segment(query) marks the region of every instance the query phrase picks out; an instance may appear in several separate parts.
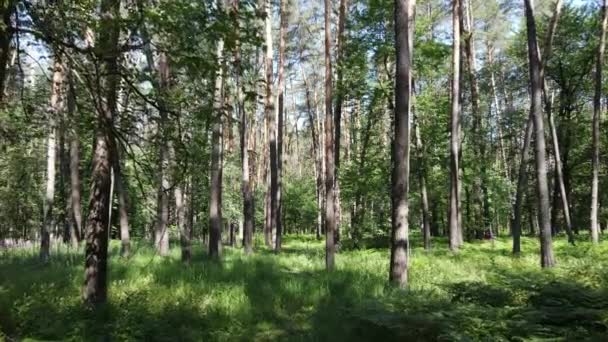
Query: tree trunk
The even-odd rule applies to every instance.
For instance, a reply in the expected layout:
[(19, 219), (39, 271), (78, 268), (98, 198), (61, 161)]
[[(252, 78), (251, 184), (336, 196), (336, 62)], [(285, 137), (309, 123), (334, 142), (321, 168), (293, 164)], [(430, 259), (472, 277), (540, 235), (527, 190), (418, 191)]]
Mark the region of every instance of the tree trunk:
[[(281, 213), (282, 205), (281, 201), (282, 171), (283, 129), (284, 107), (284, 75), (285, 53), (285, 37), (287, 29), (289, 13), (287, 11), (287, 0), (280, 0), (280, 21), (279, 44), (278, 79), (278, 84), (277, 88), (278, 92), (277, 133), (275, 163), (272, 167), (276, 167), (276, 187), (273, 193), (275, 198), (272, 206), (273, 219), (276, 224), (276, 237), (274, 246), (275, 252), (280, 252), (281, 248), (283, 228), (282, 227), (282, 218)], [(272, 156), (272, 149), (271, 150), (271, 158)]]
[(600, 227), (598, 216), (599, 180), (599, 175), (600, 163), (599, 159), (600, 143), (600, 125), (601, 107), (602, 85), (602, 75), (607, 27), (608, 23), (608, 0), (603, 0), (601, 11), (602, 12), (601, 31), (597, 55), (595, 75), (595, 89), (593, 105), (594, 105), (592, 124), (592, 143), (593, 147), (592, 156), (592, 177), (591, 208), (590, 213), (591, 219), (591, 236), (593, 243), (598, 243)]
[(56, 165), (57, 153), (57, 143), (56, 139), (57, 129), (57, 121), (63, 109), (63, 96), (62, 91), (64, 79), (64, 67), (58, 54), (56, 54), (53, 69), (53, 74), (49, 116), (49, 131), (47, 141), (47, 161), (46, 188), (43, 218), (44, 220), (41, 231), (41, 238), (40, 259), (44, 262), (48, 262), (50, 254), (50, 233), (54, 225), (53, 209), (55, 192)]
[(222, 129), (224, 105), (223, 89), (224, 85), (223, 76), (223, 57), (224, 43), (222, 39), (219, 39), (216, 48), (216, 52), (218, 67), (215, 77), (215, 84), (213, 100), (214, 102), (214, 120), (212, 136), (212, 145), (210, 183), (209, 220), (210, 233), (209, 236), (209, 254), (212, 259), (219, 259), (221, 255), (222, 208), (222, 192), (223, 154)]
[[(253, 236), (255, 215), (254, 200), (250, 178), (249, 153), (249, 119), (245, 107), (241, 80), (242, 72), (240, 43), (237, 38), (234, 52), (236, 75), (237, 108), (241, 123), (240, 137), (242, 166), (242, 182), (243, 204), (243, 245), (246, 256), (253, 253)], [(240, 23), (238, 19), (239, 0), (234, 0), (233, 5), (233, 10), (235, 14), (235, 24), (237, 36), (240, 35)]]
[(12, 0), (0, 2), (0, 11), (2, 14), (2, 22), (0, 26), (0, 107), (2, 107), (4, 103), (5, 84), (8, 73), (8, 66), (11, 47), (10, 47), (13, 35), (11, 19), (12, 14), (15, 13), (15, 6), (18, 1)]
[(426, 162), (423, 144), (419, 129), (420, 123), (419, 117), (414, 114), (414, 130), (416, 149), (418, 160), (418, 176), (420, 189), (422, 216), (424, 250), (431, 250), (431, 228), (429, 204), (426, 183)]
[(266, 0), (265, 5), (265, 44), (266, 48), (265, 65), (266, 88), (265, 107), (265, 113), (268, 124), (268, 140), (269, 162), (269, 169), (270, 173), (269, 180), (269, 190), (268, 221), (269, 247), (274, 248), (275, 244), (277, 221), (278, 199), (278, 164), (276, 112), (275, 111), (272, 86), (273, 82), (273, 56), (272, 33), (272, 5), (270, 0)]
[(113, 119), (116, 109), (116, 99), (118, 67), (117, 60), (119, 53), (117, 48), (119, 33), (118, 20), (120, 16), (120, 0), (103, 0), (101, 4), (101, 21), (99, 35), (100, 51), (102, 51), (102, 79), (100, 93), (105, 95), (105, 100), (100, 99), (101, 105), (97, 113), (97, 125), (95, 135), (95, 145), (92, 163), (91, 179), (92, 183), (89, 202), (89, 210), (86, 226), (85, 270), (85, 280), (83, 288), (83, 299), (88, 305), (105, 303), (107, 296), (107, 276), (108, 220), (110, 193), (111, 144)]
[(325, 212), (326, 250), (326, 267), (328, 271), (332, 271), (335, 266), (335, 253), (334, 234), (336, 226), (334, 180), (335, 176), (334, 141), (332, 106), (332, 74), (331, 51), (331, 0), (324, 0), (324, 15), (325, 37), (325, 121)]
[(409, 243), (409, 225), (408, 221), (409, 213), (408, 193), (409, 189), (410, 153), (410, 120), (412, 85), (413, 44), (415, 7), (415, 0), (395, 0), (395, 10), (394, 14), (395, 22), (396, 73), (395, 90), (395, 106), (394, 111), (395, 133), (393, 148), (392, 192), (392, 230), (390, 268), (389, 280), (398, 287), (405, 288), (408, 284), (408, 269), (410, 248)]
[(112, 155), (113, 159), (112, 166), (114, 175), (114, 179), (119, 205), (119, 220), (120, 228), (121, 248), (120, 253), (121, 257), (126, 258), (130, 256), (130, 232), (128, 216), (128, 191), (120, 163), (119, 153), (117, 146), (113, 146)]
[(449, 246), (452, 251), (457, 251), (460, 246), (459, 235), (461, 222), (459, 218), (460, 200), (460, 191), (459, 162), (460, 136), (459, 132), (460, 108), (459, 104), (460, 94), (460, 21), (459, 17), (460, 11), (460, 0), (452, 0), (453, 41), (452, 62), (451, 108), (451, 122), (450, 127), (451, 131), (450, 154), (450, 201), (448, 213), (449, 239)]
[(68, 85), (67, 102), (67, 112), (69, 125), (70, 127), (67, 133), (69, 157), (70, 197), (69, 202), (70, 206), (68, 209), (68, 219), (72, 221), (70, 234), (71, 238), (72, 247), (77, 248), (83, 235), (82, 228), (81, 190), (80, 173), (80, 161), (78, 119), (76, 116), (76, 96), (71, 71), (68, 69), (67, 76)]
[(528, 49), (530, 80), (531, 98), (531, 105), (530, 109), (534, 124), (535, 149), (537, 181), (537, 189), (539, 205), (540, 236), (541, 248), (541, 267), (550, 267), (554, 266), (555, 262), (553, 254), (550, 217), (549, 208), (549, 195), (547, 179), (546, 160), (546, 151), (544, 131), (544, 122), (542, 114), (542, 90), (543, 88), (541, 70), (541, 61), (537, 44), (535, 19), (531, 0), (524, 0), (528, 43)]
[(341, 129), (344, 94), (343, 74), (344, 44), (345, 37), (344, 35), (346, 15), (348, 4), (348, 0), (340, 0), (339, 9), (337, 47), (337, 82), (336, 103), (336, 107), (334, 115), (334, 122), (335, 134), (334, 138), (335, 144), (335, 173), (334, 177), (335, 187), (335, 202), (334, 206), (336, 211), (336, 220), (335, 243), (338, 244), (340, 240), (341, 210), (341, 201), (339, 175), (340, 167), (341, 137)]

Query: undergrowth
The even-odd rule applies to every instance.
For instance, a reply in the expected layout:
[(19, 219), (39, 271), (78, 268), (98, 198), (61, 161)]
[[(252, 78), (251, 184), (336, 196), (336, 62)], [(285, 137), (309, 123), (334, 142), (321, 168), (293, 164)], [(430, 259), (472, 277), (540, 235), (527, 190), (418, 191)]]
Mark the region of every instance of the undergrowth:
[(337, 269), (331, 273), (324, 271), (324, 243), (309, 237), (288, 236), (280, 256), (260, 247), (252, 257), (245, 257), (240, 248), (225, 247), (221, 263), (208, 260), (201, 246), (195, 248), (195, 257), (190, 265), (181, 264), (178, 246), (172, 248), (170, 257), (160, 258), (143, 242), (137, 243), (133, 257), (126, 259), (119, 258), (119, 244), (113, 241), (110, 252), (109, 299), (105, 306), (93, 312), (81, 305), (80, 288), (83, 278), (83, 252), (64, 249), (55, 250), (50, 265), (40, 265), (35, 250), (13, 250), (0, 253), (0, 340), (183, 341), (326, 341), (359, 340), (398, 341), (605, 340), (608, 335), (608, 244), (593, 246), (582, 238), (574, 247), (561, 240), (554, 242), (558, 266), (551, 270), (540, 270), (537, 240), (529, 238), (522, 239), (522, 256), (515, 257), (510, 254), (510, 238), (467, 243), (458, 254), (449, 253), (446, 240), (435, 239), (430, 253), (418, 247), (413, 248), (409, 290), (398, 290), (387, 286), (388, 252), (387, 247), (358, 250), (342, 249), (337, 257)]

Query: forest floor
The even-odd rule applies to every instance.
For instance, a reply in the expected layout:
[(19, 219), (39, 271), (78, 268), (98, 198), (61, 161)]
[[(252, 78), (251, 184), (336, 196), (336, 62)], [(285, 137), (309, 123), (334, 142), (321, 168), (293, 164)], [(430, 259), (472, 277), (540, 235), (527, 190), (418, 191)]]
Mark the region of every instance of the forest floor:
[(225, 248), (222, 264), (209, 260), (199, 246), (191, 266), (181, 264), (178, 246), (173, 247), (170, 257), (160, 258), (144, 243), (136, 244), (133, 257), (127, 260), (118, 257), (119, 244), (113, 241), (111, 248), (108, 304), (94, 313), (83, 307), (79, 296), (83, 275), (82, 252), (55, 251), (50, 265), (40, 265), (33, 250), (15, 250), (0, 252), (0, 340), (91, 340), (120, 341), (135, 340), (158, 341), (271, 341), (414, 340), (425, 341), (446, 340), (605, 340), (608, 335), (608, 242), (593, 247), (582, 235), (576, 246), (567, 245), (563, 236), (554, 242), (558, 265), (555, 269), (543, 271), (539, 266), (537, 239), (523, 238), (521, 257), (512, 257), (509, 238), (468, 243), (455, 256), (447, 250), (445, 240), (435, 238), (432, 252), (425, 252), (416, 236), (410, 273), (411, 285), (409, 291), (397, 290), (387, 286), (388, 251), (386, 247), (360, 250), (342, 250), (337, 257), (337, 270), (329, 274), (324, 271), (324, 243), (309, 237), (292, 236), (285, 239), (283, 252), (279, 255), (260, 249), (251, 257), (245, 257), (240, 249)]

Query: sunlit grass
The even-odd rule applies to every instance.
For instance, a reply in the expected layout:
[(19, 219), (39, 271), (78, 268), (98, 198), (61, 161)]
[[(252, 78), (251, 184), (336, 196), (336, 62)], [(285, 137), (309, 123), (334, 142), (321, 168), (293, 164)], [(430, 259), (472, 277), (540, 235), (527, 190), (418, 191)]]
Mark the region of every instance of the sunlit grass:
[(403, 291), (386, 286), (389, 253), (386, 247), (351, 250), (342, 249), (337, 257), (337, 270), (329, 274), (324, 271), (324, 242), (313, 237), (286, 237), (283, 252), (279, 255), (260, 247), (252, 257), (245, 257), (241, 249), (225, 247), (221, 263), (208, 260), (201, 246), (196, 246), (192, 265), (181, 264), (178, 247), (173, 248), (169, 257), (161, 258), (145, 243), (135, 243), (133, 257), (124, 260), (118, 256), (119, 244), (115, 242), (110, 247), (109, 304), (94, 313), (82, 307), (80, 297), (83, 269), (82, 252), (63, 248), (55, 249), (51, 265), (40, 265), (35, 250), (14, 250), (0, 254), (0, 339), (83, 340), (189, 340), (193, 341), (274, 340), (453, 340), (566, 339), (601, 339), (608, 335), (608, 243), (593, 247), (582, 235), (576, 246), (569, 246), (563, 238), (556, 239), (554, 246), (559, 265), (553, 270), (540, 270), (537, 239), (522, 239), (522, 254), (516, 258), (510, 254), (511, 242), (508, 238), (468, 243), (456, 254), (449, 252), (444, 239), (434, 239), (432, 252), (424, 251), (416, 235), (413, 244), (409, 291)]

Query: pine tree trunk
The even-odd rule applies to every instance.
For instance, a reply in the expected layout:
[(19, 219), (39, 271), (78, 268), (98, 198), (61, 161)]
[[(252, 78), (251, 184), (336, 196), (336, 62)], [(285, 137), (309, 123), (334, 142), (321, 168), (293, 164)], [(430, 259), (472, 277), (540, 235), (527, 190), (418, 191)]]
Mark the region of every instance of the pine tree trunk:
[(214, 103), (214, 119), (212, 135), (212, 148), (211, 161), (210, 184), (209, 219), (210, 234), (209, 235), (209, 256), (214, 259), (219, 259), (221, 255), (222, 206), (223, 143), (222, 138), (223, 134), (222, 129), (224, 104), (223, 91), (224, 84), (223, 77), (223, 66), (222, 61), (223, 57), (224, 43), (221, 38), (217, 43), (216, 49), (216, 54), (219, 65), (215, 76)]
[(549, 208), (549, 195), (547, 178), (546, 155), (544, 124), (542, 112), (542, 87), (541, 62), (537, 42), (536, 27), (533, 9), (530, 0), (524, 0), (528, 43), (528, 50), (531, 91), (531, 105), (530, 109), (534, 124), (535, 149), (537, 188), (539, 210), (541, 253), (541, 267), (552, 267), (556, 263), (553, 254), (550, 217)]
[[(242, 227), (243, 239), (243, 245), (246, 256), (253, 253), (253, 237), (255, 214), (254, 200), (250, 178), (249, 153), (249, 121), (244, 102), (243, 91), (241, 81), (242, 72), (240, 44), (237, 38), (234, 53), (236, 74), (237, 108), (241, 123), (240, 137), (242, 166), (242, 182), (243, 204), (243, 223)], [(240, 24), (238, 18), (239, 0), (234, 0), (233, 5), (236, 20), (235, 24), (237, 36), (240, 35)]]
[(460, 179), (459, 175), (460, 141), (460, 128), (459, 130), (460, 110), (459, 102), (460, 96), (460, 21), (459, 17), (460, 11), (460, 0), (452, 0), (453, 30), (452, 72), (451, 99), (451, 122), (450, 127), (451, 131), (450, 152), (450, 202), (448, 210), (449, 242), (449, 246), (452, 251), (458, 251), (460, 244), (459, 238), (461, 222), (459, 218), (460, 200)]
[[(416, 149), (418, 160), (418, 176), (420, 189), (422, 216), (424, 250), (431, 250), (431, 228), (429, 204), (426, 182), (426, 162), (423, 144), (419, 129), (420, 121), (418, 117), (414, 114), (414, 130)], [(414, 87), (412, 83), (412, 91)]]
[(280, 0), (280, 21), (279, 44), (278, 79), (278, 101), (277, 122), (276, 159), (274, 167), (276, 167), (276, 187), (273, 193), (275, 199), (273, 207), (273, 219), (276, 223), (276, 237), (274, 247), (275, 252), (280, 252), (281, 248), (283, 231), (281, 214), (282, 210), (281, 196), (282, 178), (283, 125), (284, 111), (284, 75), (285, 53), (285, 37), (288, 23), (287, 0)]
[(63, 96), (62, 91), (64, 79), (64, 67), (58, 54), (56, 54), (54, 63), (49, 115), (49, 131), (47, 141), (47, 160), (46, 187), (43, 218), (44, 220), (41, 231), (41, 237), (40, 260), (48, 263), (50, 254), (50, 233), (54, 225), (53, 209), (55, 192), (56, 164), (57, 156), (57, 121), (63, 109)]
[(101, 4), (101, 22), (99, 34), (100, 51), (102, 51), (102, 79), (100, 92), (105, 98), (97, 113), (97, 125), (95, 135), (95, 145), (92, 163), (91, 187), (86, 228), (85, 269), (85, 282), (83, 288), (83, 301), (89, 305), (105, 303), (107, 296), (107, 275), (108, 219), (110, 207), (110, 174), (112, 155), (111, 157), (112, 122), (116, 109), (117, 81), (118, 70), (117, 61), (119, 53), (117, 48), (119, 33), (118, 20), (120, 16), (120, 0), (103, 0)]
[(334, 181), (335, 173), (334, 144), (333, 119), (332, 110), (333, 106), (332, 87), (331, 41), (331, 0), (324, 0), (324, 15), (325, 37), (325, 137), (325, 222), (326, 244), (326, 269), (331, 272), (335, 266), (335, 253), (334, 234), (336, 226)]
[(0, 13), (2, 13), (2, 22), (0, 25), (0, 107), (2, 107), (4, 103), (4, 95), (5, 85), (8, 74), (8, 66), (11, 47), (11, 43), (13, 36), (13, 31), (9, 29), (12, 27), (11, 17), (15, 12), (15, 6), (18, 1), (11, 0), (0, 2)]
[(415, 4), (415, 0), (395, 0), (395, 10), (394, 14), (395, 22), (396, 75), (395, 88), (395, 105), (394, 109), (395, 135), (393, 147), (392, 192), (392, 230), (390, 268), (389, 280), (398, 287), (405, 288), (408, 284), (408, 271), (410, 247), (409, 242), (409, 205), (408, 200), (410, 161), (410, 126), (412, 83), (412, 76)]
[(339, 245), (340, 239), (341, 213), (341, 201), (339, 175), (340, 167), (341, 137), (342, 116), (344, 97), (343, 73), (344, 45), (345, 35), (344, 37), (346, 15), (348, 4), (348, 0), (340, 0), (339, 9), (337, 47), (337, 80), (336, 107), (334, 115), (335, 141), (335, 173), (334, 177), (335, 187), (335, 202), (334, 206), (336, 211), (336, 220), (335, 243)]
[(80, 173), (80, 163), (78, 119), (76, 116), (76, 96), (71, 72), (68, 69), (67, 76), (68, 85), (67, 102), (67, 112), (69, 127), (67, 132), (68, 148), (70, 188), (69, 208), (67, 208), (68, 218), (71, 222), (70, 226), (71, 228), (70, 234), (72, 247), (77, 248), (83, 235), (82, 228), (81, 190)]
[(602, 85), (602, 75), (607, 27), (608, 23), (608, 0), (603, 0), (601, 11), (602, 12), (601, 31), (597, 55), (595, 75), (595, 80), (594, 107), (592, 123), (592, 143), (593, 147), (592, 154), (592, 177), (591, 208), (590, 212), (591, 220), (591, 235), (593, 243), (599, 243), (599, 238), (600, 226), (598, 218), (599, 178), (600, 160), (599, 162), (600, 144), (600, 127), (601, 107)]

